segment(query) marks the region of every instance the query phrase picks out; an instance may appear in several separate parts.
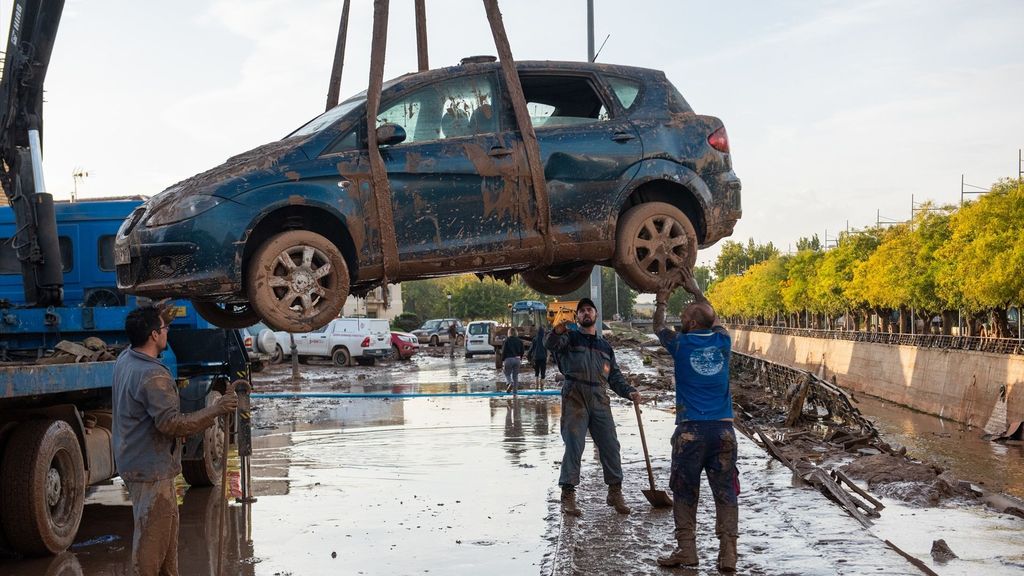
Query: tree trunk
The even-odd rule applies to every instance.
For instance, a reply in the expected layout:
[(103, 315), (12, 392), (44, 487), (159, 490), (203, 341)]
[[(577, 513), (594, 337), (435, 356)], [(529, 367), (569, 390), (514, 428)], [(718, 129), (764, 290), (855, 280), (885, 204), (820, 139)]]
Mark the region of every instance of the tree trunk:
[(911, 325), (912, 319), (909, 310), (906, 306), (899, 306), (899, 321), (898, 332), (901, 333), (906, 334), (911, 332)]
[(1010, 334), (1006, 307), (1000, 307), (994, 309), (992, 312), (993, 324), (995, 328), (995, 336), (999, 338), (1006, 338), (1010, 337)]
[(952, 327), (956, 320), (956, 312), (947, 310), (942, 312), (942, 319), (941, 334), (948, 336), (952, 334)]

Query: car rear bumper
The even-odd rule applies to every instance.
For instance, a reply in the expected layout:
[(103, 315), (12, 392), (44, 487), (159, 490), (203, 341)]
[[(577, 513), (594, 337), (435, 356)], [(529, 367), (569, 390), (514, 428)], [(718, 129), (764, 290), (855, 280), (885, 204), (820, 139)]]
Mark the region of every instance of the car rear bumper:
[(376, 348), (367, 348), (360, 351), (360, 357), (367, 358), (375, 358), (379, 359), (384, 358), (390, 353), (390, 349)]
[(700, 247), (704, 248), (710, 246), (719, 240), (731, 235), (737, 222), (742, 216), (741, 194), (742, 186), (741, 181), (732, 170), (705, 177), (705, 181), (711, 194), (712, 204), (706, 207), (705, 220), (705, 232)]

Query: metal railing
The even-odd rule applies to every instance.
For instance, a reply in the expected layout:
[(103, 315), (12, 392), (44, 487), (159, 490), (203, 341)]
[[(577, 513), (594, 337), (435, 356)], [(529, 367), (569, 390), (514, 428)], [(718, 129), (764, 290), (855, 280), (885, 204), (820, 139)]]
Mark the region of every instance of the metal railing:
[(893, 345), (913, 346), (924, 348), (952, 349), (1016, 355), (1024, 354), (1024, 344), (1020, 339), (1004, 338), (989, 338), (928, 334), (915, 334), (813, 329), (755, 325), (729, 324), (728, 329), (824, 339), (845, 340)]
[(753, 376), (755, 384), (767, 387), (777, 399), (788, 399), (805, 381), (809, 385), (804, 405), (818, 406), (826, 411), (828, 419), (844, 422), (848, 425), (859, 429), (860, 434), (874, 438), (878, 436), (878, 432), (873, 423), (862, 415), (852, 402), (849, 394), (837, 386), (805, 370), (794, 368), (732, 350), (730, 362), (732, 374)]

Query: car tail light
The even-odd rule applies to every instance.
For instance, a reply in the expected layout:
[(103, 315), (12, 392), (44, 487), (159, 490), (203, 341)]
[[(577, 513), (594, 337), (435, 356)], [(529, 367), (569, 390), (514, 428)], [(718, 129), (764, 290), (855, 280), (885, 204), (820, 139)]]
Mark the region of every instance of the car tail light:
[(244, 338), (244, 346), (247, 348), (251, 348), (253, 343), (253, 340), (251, 336)]
[(369, 337), (365, 337), (361, 344), (361, 347), (365, 348), (370, 346), (370, 339)]
[(729, 144), (727, 132), (724, 125), (712, 133), (708, 138), (708, 143), (715, 149), (724, 153), (729, 153)]

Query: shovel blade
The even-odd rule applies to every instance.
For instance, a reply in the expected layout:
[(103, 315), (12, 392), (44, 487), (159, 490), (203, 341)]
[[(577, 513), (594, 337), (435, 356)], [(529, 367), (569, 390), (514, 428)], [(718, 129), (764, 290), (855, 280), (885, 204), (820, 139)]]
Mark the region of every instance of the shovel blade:
[(671, 507), (673, 506), (673, 501), (670, 495), (666, 492), (662, 490), (642, 490), (642, 492), (652, 506), (656, 508)]

